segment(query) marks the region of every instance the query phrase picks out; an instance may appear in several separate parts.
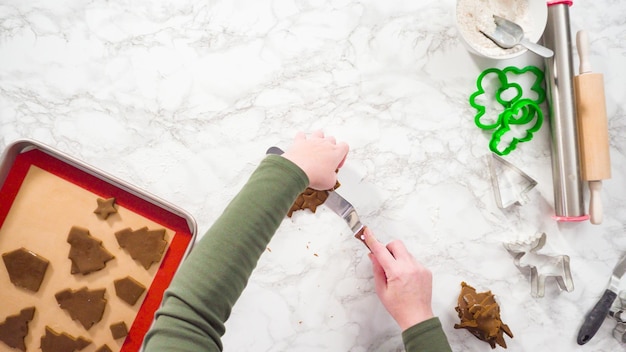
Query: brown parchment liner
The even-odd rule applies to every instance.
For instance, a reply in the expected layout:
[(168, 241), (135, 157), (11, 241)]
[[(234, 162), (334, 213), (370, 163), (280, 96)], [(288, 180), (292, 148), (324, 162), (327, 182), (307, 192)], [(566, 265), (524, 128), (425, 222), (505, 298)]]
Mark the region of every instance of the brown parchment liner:
[[(25, 340), (27, 351), (40, 351), (40, 339), (45, 333), (46, 325), (58, 332), (65, 332), (75, 337), (80, 336), (92, 340), (92, 344), (80, 352), (92, 352), (106, 343), (113, 351), (119, 351), (125, 339), (113, 340), (109, 326), (113, 323), (124, 321), (130, 329), (145, 297), (145, 292), (133, 307), (115, 296), (114, 280), (130, 275), (149, 289), (160, 263), (154, 263), (147, 271), (117, 244), (114, 232), (129, 227), (134, 230), (146, 226), (150, 229), (165, 229), (168, 245), (173, 237), (174, 231), (116, 204), (118, 212), (109, 216), (106, 220), (101, 220), (93, 212), (97, 206), (96, 198), (101, 197), (42, 169), (31, 165), (7, 216), (0, 230), (0, 254), (23, 247), (42, 256), (51, 262), (38, 292), (34, 293), (14, 286), (10, 281), (4, 263), (0, 262), (0, 322), (10, 315), (18, 314), (21, 309), (31, 306), (37, 307), (34, 318), (29, 325), (29, 332)], [(103, 246), (115, 256), (102, 270), (86, 275), (70, 273), (71, 262), (68, 257), (70, 246), (66, 241), (71, 226), (79, 226), (89, 229), (91, 235), (102, 241)], [(85, 286), (91, 289), (105, 288), (107, 303), (102, 320), (86, 331), (77, 321), (73, 321), (67, 312), (59, 308), (54, 295), (67, 287), (76, 290)], [(0, 342), (0, 347), (8, 347)]]

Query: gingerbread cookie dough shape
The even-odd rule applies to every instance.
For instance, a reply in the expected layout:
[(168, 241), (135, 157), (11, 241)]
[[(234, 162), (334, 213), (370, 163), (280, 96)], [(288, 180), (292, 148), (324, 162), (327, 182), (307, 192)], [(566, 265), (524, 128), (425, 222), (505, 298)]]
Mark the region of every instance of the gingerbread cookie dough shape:
[(45, 335), (41, 337), (40, 346), (42, 352), (71, 352), (84, 349), (87, 346), (91, 344), (91, 341), (82, 337), (77, 338), (65, 333), (58, 333), (46, 325), (45, 331)]
[(336, 183), (332, 190), (317, 190), (307, 187), (305, 191), (298, 195), (294, 203), (289, 210), (287, 216), (291, 217), (295, 211), (303, 210), (308, 209), (314, 213), (316, 212), (318, 206), (323, 204), (326, 200), (330, 191), (333, 191), (339, 187), (341, 183), (337, 182)]
[(146, 226), (135, 231), (133, 231), (129, 228), (124, 229), (117, 232), (115, 234), (118, 244), (128, 252), (132, 258), (140, 262), (143, 267), (148, 270), (152, 264), (160, 261), (167, 246), (167, 242), (165, 239), (165, 229), (149, 230)]
[(461, 320), (459, 324), (455, 324), (453, 328), (460, 329), (466, 329), (479, 339), (489, 343), (492, 349), (495, 349), (496, 343), (504, 348), (507, 348), (503, 335), (505, 332), (509, 337), (513, 338), (513, 334), (507, 325), (502, 322), (500, 316), (500, 308), (493, 295), (490, 291), (479, 293), (472, 287), (463, 282), (461, 284), (462, 288), (458, 298), (458, 304), (455, 309), (458, 315)]
[(0, 340), (10, 347), (23, 351), (27, 351), (24, 340), (28, 333), (28, 323), (33, 319), (35, 311), (35, 307), (30, 307), (21, 310), (19, 314), (7, 317), (5, 321), (0, 324)]
[(103, 345), (94, 352), (114, 352), (111, 349), (108, 345), (105, 344)]
[(130, 305), (133, 306), (146, 289), (145, 286), (140, 283), (136, 280), (129, 276), (121, 279), (114, 280), (114, 285), (117, 296), (124, 301)]
[(22, 247), (21, 248), (11, 252), (5, 253), (2, 256), (4, 262), (11, 282), (18, 287), (24, 288), (33, 292), (37, 292), (39, 289), (43, 280), (49, 264), (49, 261), (37, 254)]
[(110, 329), (112, 336), (114, 339), (118, 339), (126, 337), (128, 334), (128, 330), (126, 325), (124, 321), (121, 321), (110, 325)]
[(115, 204), (116, 198), (112, 197), (107, 199), (97, 198), (97, 203), (98, 205), (94, 212), (101, 220), (105, 220), (112, 214), (117, 213), (117, 208), (116, 210)]
[(106, 289), (90, 290), (84, 287), (76, 291), (72, 291), (71, 289), (66, 289), (55, 294), (55, 297), (60, 307), (68, 312), (70, 316), (73, 320), (78, 320), (85, 329), (90, 329), (93, 325), (101, 320), (106, 306), (107, 301), (104, 297)]
[(92, 272), (100, 270), (105, 267), (107, 262), (115, 257), (102, 246), (102, 241), (95, 238), (90, 235), (89, 230), (75, 226), (70, 230), (67, 240), (71, 247), (68, 257), (72, 261), (71, 272), (73, 274), (79, 273), (86, 275)]

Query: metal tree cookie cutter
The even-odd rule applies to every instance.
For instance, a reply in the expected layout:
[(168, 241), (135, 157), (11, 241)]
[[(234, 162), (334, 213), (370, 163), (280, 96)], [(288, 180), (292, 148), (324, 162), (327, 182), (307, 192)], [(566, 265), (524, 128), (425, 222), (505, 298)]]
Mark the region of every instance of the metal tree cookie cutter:
[(531, 295), (534, 297), (543, 297), (545, 293), (545, 282), (548, 277), (554, 277), (560, 289), (569, 292), (573, 291), (574, 287), (570, 269), (570, 260), (568, 255), (549, 255), (537, 253), (544, 247), (547, 237), (545, 233), (540, 233), (525, 241), (518, 241), (505, 244), (505, 248), (514, 256), (514, 264), (520, 268), (530, 267)]
[[(491, 68), (485, 70), (478, 76), (476, 84), (477, 90), (469, 96), (469, 104), (478, 111), (474, 117), (475, 125), (483, 130), (494, 130), (489, 145), (490, 150), (499, 155), (506, 155), (516, 148), (518, 143), (532, 140), (534, 133), (539, 130), (543, 122), (543, 113), (539, 105), (545, 100), (546, 94), (542, 86), (544, 76), (543, 71), (533, 65), (520, 68), (510, 66), (503, 69)], [(509, 75), (516, 77), (533, 76), (529, 91), (523, 89), (521, 84), (509, 79)], [(487, 111), (487, 104), (495, 102), (496, 107), (489, 106), (489, 115)], [(530, 90), (535, 97), (528, 97)], [(496, 80), (487, 79), (495, 75)]]
[(499, 208), (504, 209), (515, 204), (522, 205), (528, 202), (528, 194), (537, 184), (537, 182), (521, 170), (503, 158), (495, 154), (491, 153), (488, 158), (491, 180), (496, 202)]

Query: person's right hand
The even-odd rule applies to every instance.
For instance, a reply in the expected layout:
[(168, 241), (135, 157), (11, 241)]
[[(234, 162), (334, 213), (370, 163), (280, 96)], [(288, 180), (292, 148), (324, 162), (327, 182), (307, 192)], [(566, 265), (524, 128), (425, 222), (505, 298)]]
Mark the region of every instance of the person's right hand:
[(289, 148), (282, 156), (290, 160), (302, 169), (309, 179), (309, 187), (318, 190), (327, 190), (331, 189), (335, 186), (337, 179), (337, 175), (336, 170), (342, 166), (348, 152), (349, 148), (346, 143), (337, 143), (334, 137), (330, 136), (325, 136), (322, 131), (317, 131), (308, 136), (301, 131), (297, 134), (292, 144)]
[(433, 317), (432, 306), (432, 273), (412, 256), (401, 241), (393, 241), (386, 246), (377, 240), (369, 228), (364, 231), (365, 241), (371, 252), (369, 256), (372, 262), (376, 292), (382, 303), (403, 331), (416, 324)]

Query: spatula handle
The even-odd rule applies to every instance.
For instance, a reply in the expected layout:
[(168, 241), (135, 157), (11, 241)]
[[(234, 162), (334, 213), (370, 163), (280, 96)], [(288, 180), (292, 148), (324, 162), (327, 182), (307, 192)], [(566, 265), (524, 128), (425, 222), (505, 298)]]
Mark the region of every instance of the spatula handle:
[(528, 49), (541, 56), (545, 58), (549, 58), (554, 56), (554, 52), (550, 49), (543, 46), (539, 44), (532, 42), (525, 38), (523, 38), (520, 43), (520, 44), (524, 46)]
[(583, 345), (591, 340), (601, 326), (605, 319), (616, 297), (616, 293), (607, 289), (603, 295), (586, 317), (578, 335), (577, 342), (579, 345)]

